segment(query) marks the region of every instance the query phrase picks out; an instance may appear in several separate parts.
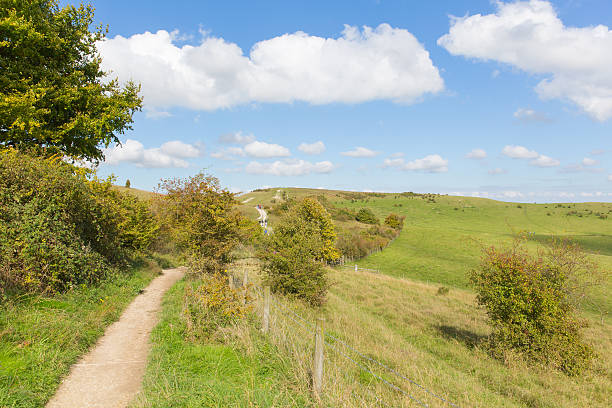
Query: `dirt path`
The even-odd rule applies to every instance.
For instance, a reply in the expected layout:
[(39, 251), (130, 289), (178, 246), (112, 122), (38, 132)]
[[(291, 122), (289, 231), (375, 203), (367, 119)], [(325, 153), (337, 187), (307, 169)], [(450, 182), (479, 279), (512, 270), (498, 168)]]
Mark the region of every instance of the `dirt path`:
[(183, 268), (165, 270), (151, 282), (147, 288), (126, 309), (119, 320), (108, 327), (104, 335), (92, 350), (73, 366), (69, 375), (61, 384), (57, 392), (47, 405), (48, 408), (66, 407), (111, 408), (125, 407), (140, 389), (150, 345), (149, 341), (150, 333), (157, 322), (163, 294), (184, 275)]

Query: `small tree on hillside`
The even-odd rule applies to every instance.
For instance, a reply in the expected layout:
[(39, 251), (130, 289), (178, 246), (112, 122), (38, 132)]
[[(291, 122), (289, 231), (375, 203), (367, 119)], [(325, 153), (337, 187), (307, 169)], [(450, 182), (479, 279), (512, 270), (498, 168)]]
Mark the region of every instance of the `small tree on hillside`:
[(125, 187), (128, 188), (132, 187), (131, 186), (131, 183), (129, 179), (127, 179), (125, 183)]
[(556, 241), (548, 248), (533, 257), (519, 241), (511, 248), (499, 250), (493, 247), (485, 249), (480, 267), (471, 273), (470, 280), (476, 291), (478, 303), (485, 307), (494, 329), (488, 345), (495, 356), (502, 358), (510, 350), (518, 351), (532, 361), (542, 362), (571, 375), (578, 374), (587, 367), (594, 354), (590, 346), (583, 343), (580, 332), (585, 323), (574, 316), (578, 300), (584, 298), (586, 288), (593, 285), (596, 278), (601, 276), (596, 267), (576, 245)]
[(324, 303), (328, 282), (323, 262), (337, 259), (339, 254), (335, 246), (335, 232), (329, 215), (321, 205), (314, 199), (307, 198), (293, 205), (289, 210), (274, 227), (274, 233), (265, 240), (259, 256), (263, 261), (263, 268), (265, 275), (265, 281), (274, 291), (297, 297), (305, 300), (312, 305), (318, 306)]
[(163, 194), (159, 196), (159, 209), (165, 228), (179, 248), (186, 252), (189, 258), (191, 269), (195, 272), (205, 272), (210, 273), (221, 272), (230, 261), (230, 254), (232, 250), (239, 241), (242, 218), (235, 208), (237, 204), (232, 193), (221, 187), (218, 178), (201, 173), (194, 176), (183, 179), (177, 178), (162, 180), (158, 188)]

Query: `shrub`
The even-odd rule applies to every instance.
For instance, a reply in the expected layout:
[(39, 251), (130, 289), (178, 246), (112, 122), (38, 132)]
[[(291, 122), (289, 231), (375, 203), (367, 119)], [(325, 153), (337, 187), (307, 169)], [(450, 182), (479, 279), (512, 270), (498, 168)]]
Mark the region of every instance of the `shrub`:
[(364, 208), (360, 209), (356, 216), (356, 220), (363, 223), (370, 224), (378, 224), (379, 222), (378, 218), (377, 218), (371, 210), (367, 208)]
[(329, 215), (315, 199), (305, 199), (298, 203), (276, 223), (274, 233), (268, 237), (258, 255), (263, 260), (264, 281), (273, 291), (300, 298), (315, 306), (323, 305), (328, 287), (327, 276), (322, 262), (327, 261), (331, 255), (337, 258), (337, 250), (329, 244), (335, 240), (335, 233)]
[(450, 291), (448, 287), (441, 286), (443, 287), (439, 287), (437, 291), (437, 295), (447, 295), (449, 292)]
[(584, 295), (583, 289), (591, 284), (585, 280), (598, 275), (594, 266), (577, 246), (565, 243), (553, 242), (549, 248), (542, 250), (535, 256), (530, 255), (520, 242), (511, 248), (499, 250), (493, 247), (485, 249), (480, 269), (472, 271), (470, 279), (476, 290), (478, 303), (485, 307), (494, 329), (489, 342), (490, 349), (496, 357), (503, 357), (506, 352), (513, 350), (523, 354), (531, 361), (544, 363), (571, 375), (578, 374), (587, 367), (594, 354), (593, 350), (582, 341), (579, 329), (585, 325), (574, 316), (576, 301)]
[(158, 189), (166, 193), (158, 197), (157, 207), (166, 229), (166, 233), (189, 258), (190, 268), (193, 272), (220, 273), (231, 260), (231, 252), (239, 241), (242, 218), (235, 208), (237, 204), (232, 193), (221, 187), (218, 178), (202, 173), (183, 179), (178, 178), (162, 180)]
[(131, 186), (131, 183), (129, 179), (127, 179), (125, 183), (125, 187), (128, 188), (132, 187)]
[(186, 323), (187, 335), (194, 340), (207, 340), (214, 334), (217, 329), (234, 324), (245, 317), (251, 309), (248, 301), (243, 303), (244, 295), (243, 291), (230, 288), (227, 282), (227, 277), (219, 274), (202, 275), (198, 285), (194, 288), (193, 284), (189, 283), (185, 286), (183, 314)]
[(391, 213), (385, 219), (384, 224), (392, 228), (397, 230), (401, 230), (403, 226), (403, 222), (405, 217), (401, 217), (397, 214)]
[(45, 159), (34, 157), (9, 149), (0, 151), (0, 290), (16, 292), (53, 292), (62, 291), (81, 283), (95, 283), (104, 277), (113, 267), (124, 264), (133, 250), (147, 250), (158, 225), (147, 207), (135, 198), (111, 189), (111, 180), (88, 179), (88, 171), (69, 165), (57, 157)]

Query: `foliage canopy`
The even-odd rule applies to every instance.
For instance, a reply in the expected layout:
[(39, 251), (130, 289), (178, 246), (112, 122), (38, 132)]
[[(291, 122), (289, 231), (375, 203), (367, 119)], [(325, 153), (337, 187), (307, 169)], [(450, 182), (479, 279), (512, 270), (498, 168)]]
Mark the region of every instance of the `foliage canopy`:
[(70, 5), (60, 8), (57, 0), (0, 0), (0, 93), (0, 146), (27, 147), (49, 150), (53, 153), (61, 153), (77, 159), (99, 160), (103, 158), (101, 147), (120, 142), (117, 135), (131, 128), (133, 112), (140, 109), (142, 100), (138, 95), (139, 87), (130, 81), (122, 88), (116, 80), (107, 80), (106, 73), (101, 70), (101, 59), (96, 48), (96, 42), (103, 40), (106, 32), (99, 28), (92, 32), (88, 30), (93, 21), (94, 12), (90, 5), (77, 7)]

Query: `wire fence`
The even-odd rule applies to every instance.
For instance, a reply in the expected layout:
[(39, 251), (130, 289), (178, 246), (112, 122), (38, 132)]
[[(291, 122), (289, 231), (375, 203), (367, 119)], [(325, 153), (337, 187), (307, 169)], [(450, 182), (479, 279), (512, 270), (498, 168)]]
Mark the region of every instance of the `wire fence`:
[[(341, 388), (338, 384), (340, 377), (349, 378), (350, 374), (346, 368), (341, 368), (339, 364), (342, 361), (360, 372), (364, 373), (378, 385), (376, 389), (364, 388), (358, 380), (352, 382), (360, 385), (359, 389), (354, 389), (350, 394), (357, 402), (358, 406), (368, 406), (389, 407), (398, 405), (391, 405), (384, 399), (391, 399), (395, 402), (406, 399), (414, 405), (425, 407), (429, 406), (423, 398), (404, 388), (402, 384), (409, 385), (425, 395), (430, 399), (438, 401), (438, 405), (449, 406), (459, 408), (457, 404), (434, 392), (412, 379), (374, 358), (367, 355), (338, 337), (325, 332), (323, 339), (324, 348), (333, 353), (326, 353), (325, 361), (327, 365), (331, 364), (334, 368), (333, 373), (326, 375), (326, 380), (332, 387)], [(317, 325), (292, 309), (287, 305), (282, 303), (281, 299), (270, 295), (270, 309), (275, 312), (275, 323), (276, 329), (281, 330), (278, 326), (278, 318), (282, 316), (287, 326), (294, 332), (291, 339), (287, 333), (276, 335), (290, 342), (291, 349), (305, 359), (312, 350), (312, 343), (307, 340), (309, 336), (304, 336), (296, 333), (300, 333), (316, 336)], [(259, 299), (264, 300), (264, 289), (254, 284), (253, 288)], [(380, 393), (384, 387), (391, 393)], [(306, 360), (300, 364), (310, 364)], [(366, 398), (370, 398), (372, 402), (368, 403)], [(373, 369), (378, 368), (379, 372)]]

